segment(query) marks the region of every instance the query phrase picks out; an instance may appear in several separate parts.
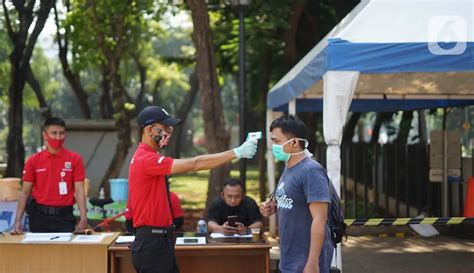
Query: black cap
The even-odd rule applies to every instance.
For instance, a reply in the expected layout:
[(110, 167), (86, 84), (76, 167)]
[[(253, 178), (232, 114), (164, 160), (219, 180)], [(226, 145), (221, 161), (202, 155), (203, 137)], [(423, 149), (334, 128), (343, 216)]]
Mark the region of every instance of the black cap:
[(168, 126), (173, 126), (177, 125), (181, 123), (181, 119), (171, 117), (166, 110), (160, 107), (156, 106), (149, 106), (145, 108), (138, 114), (137, 121), (138, 125), (143, 128), (144, 127), (152, 124), (157, 122)]

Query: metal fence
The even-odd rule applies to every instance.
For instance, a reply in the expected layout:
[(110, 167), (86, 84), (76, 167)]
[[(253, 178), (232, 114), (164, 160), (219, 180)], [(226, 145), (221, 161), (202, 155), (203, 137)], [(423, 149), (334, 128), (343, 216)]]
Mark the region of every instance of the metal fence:
[[(413, 217), (424, 213), (428, 215), (441, 215), (441, 183), (434, 183), (429, 181), (429, 146), (422, 144), (405, 145), (395, 144), (386, 144), (353, 143), (341, 145), (341, 172), (342, 176), (341, 187), (341, 195), (344, 205), (346, 218), (397, 217)], [(449, 184), (449, 216), (462, 216), (463, 200), (462, 181), (452, 179)], [(326, 168), (326, 144), (317, 144), (315, 153), (316, 159)]]

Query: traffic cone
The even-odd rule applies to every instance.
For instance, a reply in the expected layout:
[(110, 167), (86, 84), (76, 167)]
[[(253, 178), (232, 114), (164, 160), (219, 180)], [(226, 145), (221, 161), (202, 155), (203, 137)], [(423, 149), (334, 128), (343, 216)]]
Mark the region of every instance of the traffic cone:
[(466, 197), (464, 212), (464, 217), (474, 217), (474, 177), (472, 176), (468, 178), (468, 186), (467, 190)]

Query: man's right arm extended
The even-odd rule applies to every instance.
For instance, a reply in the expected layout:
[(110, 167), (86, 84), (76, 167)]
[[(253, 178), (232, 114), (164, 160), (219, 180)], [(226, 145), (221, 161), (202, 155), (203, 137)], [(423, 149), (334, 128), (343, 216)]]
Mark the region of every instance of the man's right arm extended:
[(234, 149), (219, 153), (203, 155), (198, 156), (193, 158), (185, 159), (175, 159), (172, 166), (171, 170), (171, 174), (176, 174), (196, 171), (203, 170), (212, 169), (230, 161), (236, 158), (251, 158), (255, 155), (257, 147), (257, 140), (248, 140), (239, 147)]

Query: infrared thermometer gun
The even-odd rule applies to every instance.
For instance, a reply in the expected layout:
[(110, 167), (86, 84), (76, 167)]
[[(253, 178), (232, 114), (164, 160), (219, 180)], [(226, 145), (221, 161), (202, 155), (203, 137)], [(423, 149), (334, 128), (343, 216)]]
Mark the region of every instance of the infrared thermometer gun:
[(260, 131), (256, 132), (249, 132), (247, 138), (247, 140), (257, 140), (257, 141), (262, 138), (262, 132)]

